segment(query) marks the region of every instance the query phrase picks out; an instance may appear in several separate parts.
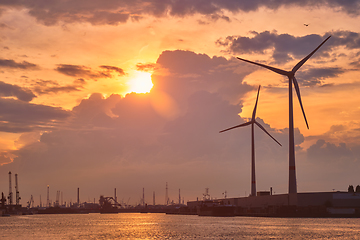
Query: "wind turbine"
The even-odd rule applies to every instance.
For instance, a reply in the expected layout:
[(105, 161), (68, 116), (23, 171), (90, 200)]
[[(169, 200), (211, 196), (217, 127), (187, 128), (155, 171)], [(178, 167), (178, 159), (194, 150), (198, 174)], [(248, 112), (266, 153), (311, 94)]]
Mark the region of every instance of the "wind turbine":
[(243, 61), (263, 67), (268, 69), (279, 74), (287, 76), (289, 80), (289, 205), (297, 205), (297, 196), (296, 198), (297, 190), (296, 178), (295, 163), (295, 153), (294, 136), (293, 113), (293, 107), (292, 86), (293, 82), (297, 94), (304, 118), (308, 129), (309, 128), (308, 124), (303, 107), (299, 87), (295, 75), (296, 71), (321, 47), (331, 36), (329, 36), (314, 50), (308, 55), (295, 65), (291, 71), (287, 71), (276, 68), (266, 65), (254, 62), (244, 59), (238, 57), (238, 59)]
[(251, 149), (252, 149), (251, 153), (252, 157), (251, 168), (251, 196), (256, 196), (256, 187), (255, 168), (255, 153), (254, 134), (254, 124), (255, 124), (266, 133), (275, 141), (281, 146), (282, 146), (277, 140), (268, 133), (262, 125), (255, 120), (258, 100), (260, 88), (260, 86), (259, 86), (255, 105), (253, 110), (252, 117), (250, 121), (233, 127), (220, 131), (220, 133), (236, 128), (246, 126), (251, 124)]

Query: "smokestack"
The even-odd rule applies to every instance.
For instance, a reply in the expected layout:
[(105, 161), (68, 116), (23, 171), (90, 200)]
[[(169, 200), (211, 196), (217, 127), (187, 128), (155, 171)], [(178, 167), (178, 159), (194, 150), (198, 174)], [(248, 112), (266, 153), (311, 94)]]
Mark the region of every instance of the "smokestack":
[(166, 181), (166, 188), (165, 201), (165, 205), (168, 205), (169, 201), (168, 194), (168, 184)]
[(50, 207), (49, 192), (49, 185), (47, 185), (47, 205), (46, 203), (47, 207)]
[(79, 188), (77, 188), (77, 199), (78, 207), (80, 205), (79, 192)]
[(270, 187), (270, 195), (274, 195), (272, 193), (272, 187)]
[(18, 177), (17, 179), (18, 174), (15, 174), (15, 183), (16, 197), (16, 205), (20, 205), (20, 199), (21, 199), (19, 195), (18, 182)]
[(155, 190), (153, 193), (153, 206), (155, 206)]
[(180, 188), (179, 191), (179, 206), (181, 203), (181, 199)]
[(144, 192), (144, 187), (143, 189), (143, 206), (145, 206), (145, 198), (144, 195), (145, 197)]
[(9, 171), (9, 194), (8, 198), (9, 202), (9, 205), (12, 205), (12, 201), (13, 197), (12, 199), (13, 192), (12, 194), (11, 178), (11, 171)]
[(117, 202), (117, 198), (116, 187), (114, 190), (114, 196), (115, 202)]

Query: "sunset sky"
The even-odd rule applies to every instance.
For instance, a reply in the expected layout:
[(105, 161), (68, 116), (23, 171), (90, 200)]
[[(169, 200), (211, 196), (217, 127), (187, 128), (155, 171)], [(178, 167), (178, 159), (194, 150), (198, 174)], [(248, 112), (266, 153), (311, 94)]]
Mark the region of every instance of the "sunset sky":
[(41, 194), (43, 204), (46, 200), (46, 186), (50, 185), (50, 199), (55, 202), (56, 191), (63, 191), (64, 201), (76, 201), (76, 188), (80, 188), (80, 201), (98, 201), (100, 194), (111, 197), (116, 187), (119, 199), (132, 204), (139, 203), (145, 187), (145, 201), (152, 205), (152, 195), (155, 190), (157, 205), (165, 202), (165, 186), (168, 181), (170, 199), (177, 202), (179, 188), (185, 201), (200, 198), (208, 186), (211, 197), (221, 198), (226, 190), (228, 197), (248, 196), (250, 192), (250, 126), (219, 134), (220, 130), (249, 121), (255, 103), (257, 88), (261, 85), (257, 115), (257, 119), (284, 147), (279, 146), (257, 127), (255, 134), (257, 191), (272, 189), (276, 193), (288, 193), (288, 79), (268, 70), (239, 61), (236, 56), (288, 70), (320, 44), (328, 36), (332, 36), (296, 74), (300, 87), (302, 99), (310, 129), (306, 128), (298, 100), (294, 98), (294, 110), (297, 180), (299, 192), (347, 190), (348, 185), (360, 185), (359, 171), (360, 167), (360, 1), (312, 0), (301, 1), (191, 0), (139, 0), (135, 1), (121, 0), (64, 0), (52, 1), (30, 0), (0, 1), (0, 191), (8, 194), (8, 172), (18, 173), (21, 202), (24, 206), (33, 194), (36, 206)]

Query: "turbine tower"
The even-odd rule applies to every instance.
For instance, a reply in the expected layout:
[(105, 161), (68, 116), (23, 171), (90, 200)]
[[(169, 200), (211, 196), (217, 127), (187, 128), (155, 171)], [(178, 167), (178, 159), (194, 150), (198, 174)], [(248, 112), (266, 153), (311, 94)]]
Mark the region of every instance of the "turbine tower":
[(302, 103), (301, 98), (299, 87), (295, 75), (296, 71), (325, 43), (331, 36), (329, 36), (314, 50), (308, 55), (295, 65), (291, 71), (287, 71), (276, 68), (266, 65), (254, 62), (244, 59), (238, 57), (238, 59), (243, 61), (263, 67), (268, 69), (274, 72), (288, 77), (289, 81), (289, 125), (289, 189), (288, 187), (289, 195), (289, 205), (297, 205), (297, 185), (296, 181), (295, 158), (295, 153), (294, 134), (293, 111), (293, 105), (292, 86), (294, 83), (294, 86), (307, 127), (309, 128)]
[(236, 128), (246, 126), (251, 124), (251, 173), (251, 196), (256, 196), (256, 186), (255, 167), (255, 152), (254, 133), (254, 124), (255, 124), (266, 133), (275, 141), (281, 146), (282, 146), (277, 140), (268, 133), (262, 125), (255, 120), (258, 100), (260, 88), (260, 86), (259, 86), (255, 105), (253, 110), (252, 117), (250, 121), (233, 127), (220, 131), (220, 133)]

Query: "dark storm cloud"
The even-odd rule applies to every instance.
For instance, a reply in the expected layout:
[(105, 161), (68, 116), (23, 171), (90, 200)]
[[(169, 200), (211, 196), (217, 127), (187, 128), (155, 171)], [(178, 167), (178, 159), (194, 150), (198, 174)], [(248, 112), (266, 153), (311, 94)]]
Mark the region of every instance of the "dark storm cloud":
[(32, 131), (38, 129), (43, 129), (45, 130), (50, 128), (57, 124), (60, 121), (65, 119), (70, 116), (69, 112), (62, 109), (43, 105), (38, 105), (12, 99), (0, 99), (0, 131), (7, 132), (25, 132)]
[(30, 63), (26, 61), (21, 62), (15, 62), (14, 60), (4, 59), (0, 59), (0, 68), (5, 68), (22, 69), (35, 69), (39, 67), (36, 64)]
[(32, 92), (31, 90), (19, 87), (20, 86), (5, 83), (1, 81), (0, 82), (0, 97), (15, 97), (20, 100), (23, 101), (28, 102), (32, 100), (32, 99), (36, 97)]
[(312, 51), (328, 36), (332, 36), (318, 51), (313, 57), (314, 58), (323, 56), (330, 57), (329, 51), (333, 48), (340, 47), (344, 47), (351, 50), (354, 49), (360, 49), (360, 33), (348, 31), (335, 31), (324, 34), (324, 36), (314, 34), (297, 37), (287, 34), (279, 34), (275, 31), (271, 32), (269, 31), (265, 31), (260, 33), (256, 32), (251, 32), (253, 37), (237, 36), (229, 36), (224, 39), (217, 40), (217, 44), (226, 48), (227, 51), (233, 54), (247, 54), (256, 53), (263, 54), (268, 50), (273, 50), (273, 59), (278, 63), (283, 63), (291, 60), (294, 58), (299, 59), (304, 57)]
[(28, 9), (29, 14), (33, 16), (40, 22), (47, 25), (54, 25), (61, 21), (66, 22), (89, 22), (93, 24), (106, 24), (115, 25), (126, 22), (129, 19), (139, 19), (148, 14), (155, 16), (166, 16), (167, 14), (181, 17), (196, 14), (208, 15), (217, 19), (219, 18), (227, 20), (229, 18), (222, 14), (223, 10), (230, 11), (234, 13), (242, 11), (244, 12), (255, 11), (263, 7), (275, 10), (281, 7), (293, 6), (314, 8), (327, 7), (346, 12), (351, 15), (355, 15), (359, 13), (360, 5), (359, 1), (318, 0), (310, 0), (272, 1), (256, 0), (252, 1), (244, 0), (210, 0), (206, 1), (202, 0), (141, 0), (134, 1), (120, 0), (112, 0), (108, 1), (94, 0), (85, 1), (79, 0), (57, 2), (53, 1), (29, 0), (25, 1), (21, 0), (16, 0), (12, 1), (7, 1), (0, 3), (0, 7), (16, 7)]
[(93, 79), (95, 80), (99, 78), (111, 78), (113, 72), (117, 72), (120, 75), (125, 75), (124, 71), (120, 67), (111, 66), (103, 65), (99, 67), (104, 70), (100, 71), (95, 71), (85, 66), (77, 65), (63, 64), (59, 64), (57, 68), (55, 70), (65, 75), (74, 77), (87, 78)]

